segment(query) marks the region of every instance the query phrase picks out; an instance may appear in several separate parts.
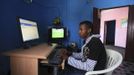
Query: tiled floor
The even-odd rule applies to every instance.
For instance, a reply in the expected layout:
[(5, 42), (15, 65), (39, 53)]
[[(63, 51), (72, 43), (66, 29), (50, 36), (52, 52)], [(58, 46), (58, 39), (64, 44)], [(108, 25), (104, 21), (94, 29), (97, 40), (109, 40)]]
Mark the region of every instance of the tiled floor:
[(123, 62), (113, 73), (113, 75), (134, 75), (134, 63), (130, 62), (123, 61)]
[[(134, 63), (130, 62), (123, 61), (123, 62), (113, 73), (113, 75), (134, 75)], [(52, 69), (49, 70), (49, 72), (44, 69), (42, 72), (44, 72), (39, 74), (39, 75), (54, 75), (52, 73)], [(51, 71), (50, 72), (50, 70), (51, 70)], [(45, 71), (46, 71), (46, 72), (45, 73)], [(51, 73), (52, 74), (50, 74), (50, 73)]]
[[(126, 61), (123, 61), (121, 65), (113, 72), (113, 75), (134, 75), (134, 63)], [(125, 54), (125, 49), (123, 48), (112, 46), (107, 45), (106, 47), (105, 45), (106, 49), (111, 49), (115, 50), (119, 52), (123, 55), (124, 58)]]

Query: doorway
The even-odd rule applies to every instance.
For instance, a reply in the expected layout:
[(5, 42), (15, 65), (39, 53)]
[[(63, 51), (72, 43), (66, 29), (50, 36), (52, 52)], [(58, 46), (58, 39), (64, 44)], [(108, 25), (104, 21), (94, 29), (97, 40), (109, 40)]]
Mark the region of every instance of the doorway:
[(104, 32), (104, 43), (107, 45), (114, 45), (115, 43), (115, 30), (116, 20), (112, 20), (110, 21), (105, 21)]
[[(125, 48), (125, 60), (129, 61), (134, 62), (134, 53), (133, 55), (134, 51), (134, 34), (133, 36), (134, 32), (134, 13), (133, 15), (134, 11), (134, 5), (126, 5), (128, 6), (123, 6), (108, 8), (98, 9), (99, 8), (94, 9), (93, 16), (93, 25), (94, 23), (93, 28), (94, 28), (93, 31), (99, 31), (96, 33), (98, 33), (102, 36), (101, 39), (104, 44), (106, 44), (106, 39), (105, 41), (106, 37), (106, 29), (105, 31), (106, 26), (104, 25), (106, 25), (104, 21), (111, 20), (115, 19), (113, 20), (115, 20), (117, 16), (120, 14), (127, 12), (128, 13), (126, 17), (128, 17), (128, 25), (126, 29), (127, 31), (124, 37), (127, 37), (123, 40), (122, 40), (118, 37), (119, 38), (115, 38), (115, 42), (114, 46), (121, 47)], [(103, 18), (103, 22), (101, 22), (102, 20), (102, 15), (103, 17), (102, 12), (106, 11), (104, 10), (108, 10), (110, 9), (111, 12), (111, 9), (115, 9), (117, 8), (126, 8), (128, 9), (124, 11), (124, 10), (120, 12), (116, 10), (117, 11), (114, 11), (119, 13), (118, 15), (117, 14), (115, 18), (104, 20)], [(110, 14), (108, 14), (108, 19), (110, 16)], [(119, 36), (118, 33), (115, 33), (115, 34)], [(118, 22), (117, 21), (116, 19), (116, 22), (117, 23), (120, 23)], [(100, 27), (101, 28), (96, 28), (96, 27)], [(120, 16), (123, 17), (123, 15)], [(112, 15), (111, 17), (113, 17)]]

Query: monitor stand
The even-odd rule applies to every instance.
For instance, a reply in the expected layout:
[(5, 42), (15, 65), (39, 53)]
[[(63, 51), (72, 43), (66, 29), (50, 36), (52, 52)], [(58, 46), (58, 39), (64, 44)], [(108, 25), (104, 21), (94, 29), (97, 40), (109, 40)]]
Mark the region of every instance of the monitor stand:
[(27, 49), (31, 48), (31, 45), (28, 43), (24, 43), (23, 45), (23, 49)]
[(48, 45), (53, 46), (58, 46), (58, 44), (56, 43), (48, 43)]

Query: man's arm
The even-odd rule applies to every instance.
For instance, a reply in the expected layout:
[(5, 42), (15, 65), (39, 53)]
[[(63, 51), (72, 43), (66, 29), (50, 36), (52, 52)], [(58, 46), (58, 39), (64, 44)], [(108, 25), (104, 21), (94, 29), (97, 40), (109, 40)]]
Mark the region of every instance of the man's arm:
[(103, 46), (101, 42), (98, 38), (92, 38), (92, 39), (88, 45), (87, 46), (90, 50), (89, 56), (85, 62), (83, 62), (80, 60), (74, 59), (76, 58), (70, 57), (68, 59), (68, 64), (78, 69), (89, 71), (95, 70), (94, 69), (98, 61), (99, 56), (100, 58), (101, 49), (103, 49)]
[(73, 52), (72, 54), (72, 58), (73, 57), (77, 59), (82, 59), (83, 54), (82, 56), (83, 53), (81, 52), (79, 53)]

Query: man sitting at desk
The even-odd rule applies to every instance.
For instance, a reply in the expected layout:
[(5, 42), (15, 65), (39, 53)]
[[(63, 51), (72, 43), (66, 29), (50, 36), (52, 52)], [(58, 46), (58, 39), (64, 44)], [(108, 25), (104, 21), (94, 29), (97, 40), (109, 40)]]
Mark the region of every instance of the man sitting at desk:
[(84, 39), (84, 42), (85, 40), (83, 47), (82, 45), (81, 52), (79, 53), (74, 53), (73, 51), (72, 55), (69, 56), (67, 53), (67, 51), (64, 52), (62, 56), (62, 59), (66, 59), (65, 69), (64, 70), (64, 75), (86, 75), (84, 74), (88, 71), (99, 70), (103, 70), (105, 68), (106, 60), (106, 51), (103, 44), (102, 43), (99, 38), (101, 36), (97, 35), (93, 35), (91, 32), (92, 30), (92, 26), (93, 26), (91, 22), (87, 21), (84, 21), (80, 23), (79, 29), (79, 33), (80, 37)]

